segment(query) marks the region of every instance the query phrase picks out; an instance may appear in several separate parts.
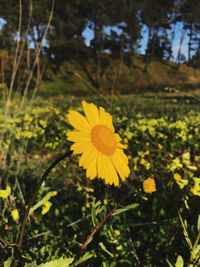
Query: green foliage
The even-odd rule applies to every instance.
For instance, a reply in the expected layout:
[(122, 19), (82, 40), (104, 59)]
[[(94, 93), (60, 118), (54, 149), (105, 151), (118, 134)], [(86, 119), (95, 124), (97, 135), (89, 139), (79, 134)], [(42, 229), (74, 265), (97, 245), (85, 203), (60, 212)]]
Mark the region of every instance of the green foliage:
[(66, 267), (70, 265), (73, 261), (75, 259), (71, 258), (64, 259), (60, 258), (62, 259), (57, 260), (42, 264), (41, 264), (37, 267)]
[[(123, 141), (127, 146), (125, 152), (128, 156), (131, 173), (125, 182), (118, 188), (111, 186), (106, 186), (102, 180), (96, 179), (91, 181), (85, 177), (85, 171), (78, 167), (78, 156), (72, 156), (62, 162), (53, 170), (43, 185), (33, 206), (29, 221), (26, 226), (22, 251), (22, 257), (28, 266), (37, 266), (60, 260), (73, 260), (70, 266), (77, 266), (86, 261), (89, 266), (160, 266), (181, 266), (181, 259), (186, 264), (193, 260), (197, 265), (199, 261), (199, 204), (200, 120), (198, 106), (183, 103), (181, 99), (174, 102), (161, 98), (148, 98), (141, 102), (139, 96), (109, 99), (95, 98), (87, 100), (103, 106), (113, 115), (113, 122)], [(0, 226), (1, 244), (0, 251), (2, 260), (6, 262), (11, 256), (10, 252), (14, 247), (25, 208), (34, 190), (36, 183), (46, 168), (61, 152), (70, 149), (70, 144), (66, 139), (66, 132), (71, 129), (65, 117), (70, 107), (82, 113), (79, 98), (70, 99), (62, 103), (55, 99), (53, 103), (43, 103), (19, 114), (16, 121), (12, 122), (12, 116), (7, 117), (7, 124), (6, 137), (14, 125), (13, 136), (10, 145), (5, 138), (3, 149), (9, 145), (10, 156), (6, 163), (6, 170), (1, 168), (1, 190), (6, 190), (6, 185), (10, 185), (11, 191), (8, 195), (2, 194), (0, 198), (0, 215), (2, 219)], [(124, 201), (97, 231), (87, 246), (87, 254), (80, 249), (83, 244), (101, 221), (109, 214), (120, 200), (126, 196)], [(143, 181), (149, 177), (154, 177), (156, 184), (156, 192), (148, 194), (143, 191)], [(41, 213), (40, 208), (50, 199), (52, 205), (44, 217)], [(18, 210), (20, 216), (18, 220), (14, 220), (10, 212), (14, 209)], [(1, 129), (6, 125), (1, 115)], [(180, 211), (183, 222), (182, 224), (177, 212)], [(20, 150), (24, 140), (25, 140), (24, 150)], [(14, 114), (15, 102), (11, 110)]]

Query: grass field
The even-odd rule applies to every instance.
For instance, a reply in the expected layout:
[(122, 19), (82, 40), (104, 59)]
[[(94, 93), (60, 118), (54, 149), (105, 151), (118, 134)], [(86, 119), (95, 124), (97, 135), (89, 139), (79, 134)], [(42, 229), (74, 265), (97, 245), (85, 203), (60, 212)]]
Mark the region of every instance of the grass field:
[[(22, 245), (20, 263), (26, 266), (38, 266), (43, 263), (56, 260), (64, 256), (66, 267), (68, 258), (70, 266), (145, 266), (149, 267), (170, 266), (200, 266), (200, 246), (199, 242), (200, 222), (200, 115), (199, 108), (200, 94), (198, 90), (180, 92), (165, 92), (124, 95), (109, 97), (102, 95), (72, 96), (67, 93), (54, 94), (52, 86), (52, 92), (46, 95), (41, 92), (32, 107), (27, 105), (14, 121), (13, 117), (18, 105), (17, 100), (10, 102), (10, 113), (5, 123), (2, 109), (0, 126), (2, 132), (6, 122), (6, 129), (2, 143), (1, 157), (7, 151), (5, 164), (1, 168), (0, 210), (2, 219), (0, 223), (0, 241), (5, 245), (0, 247), (0, 263), (7, 261), (13, 252), (14, 246), (7, 244), (18, 242), (22, 219), (25, 213), (25, 209), (37, 183), (47, 167), (59, 155), (70, 149), (71, 143), (67, 140), (66, 135), (72, 128), (68, 122), (66, 114), (72, 109), (82, 113), (81, 101), (84, 100), (103, 107), (112, 115), (115, 128), (122, 138), (122, 143), (128, 146), (125, 152), (129, 160), (130, 176), (117, 187), (106, 185), (103, 180), (97, 178), (93, 180), (86, 178), (86, 172), (79, 165), (79, 155), (73, 155), (59, 163), (51, 172), (38, 193), (32, 212), (25, 228), (24, 240)], [(80, 249), (82, 245), (95, 228), (125, 196), (123, 202), (98, 230), (90, 241), (85, 250)], [(151, 193), (145, 192), (144, 183), (149, 177), (154, 178), (156, 185), (156, 191)]]

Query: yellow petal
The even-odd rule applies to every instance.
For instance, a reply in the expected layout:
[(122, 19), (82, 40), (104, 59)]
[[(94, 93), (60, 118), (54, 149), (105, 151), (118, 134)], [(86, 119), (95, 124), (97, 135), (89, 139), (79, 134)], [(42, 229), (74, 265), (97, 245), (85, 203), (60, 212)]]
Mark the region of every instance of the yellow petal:
[(75, 129), (86, 132), (86, 133), (90, 133), (91, 131), (91, 127), (85, 117), (81, 115), (81, 114), (75, 111), (69, 111), (68, 115), (67, 113), (67, 118), (69, 122)]
[(126, 164), (128, 164), (128, 158), (125, 154), (122, 149), (118, 148), (117, 148), (114, 155), (113, 156), (115, 155), (122, 161)]
[(118, 186), (119, 184), (119, 179), (113, 164), (110, 158), (109, 160), (108, 158), (107, 162), (107, 166), (110, 180), (110, 184), (113, 184), (113, 182), (115, 186)]
[(97, 175), (97, 161), (98, 153), (96, 153), (96, 155), (90, 163), (86, 170), (86, 176), (91, 179), (94, 179)]
[(102, 178), (104, 179), (106, 184), (110, 184), (110, 182), (108, 170), (107, 165), (108, 157), (106, 155), (102, 154), (102, 163), (103, 167), (102, 165), (103, 176)]
[(95, 148), (91, 145), (89, 147), (88, 145), (88, 150), (83, 153), (80, 158), (79, 162), (79, 166), (83, 166), (85, 169), (90, 165), (91, 161), (93, 161), (94, 158), (96, 158), (98, 153)]
[(105, 112), (104, 108), (100, 107), (99, 109), (100, 117), (100, 124), (101, 124), (108, 126), (114, 133), (114, 129), (112, 121), (112, 117), (109, 113)]
[(99, 152), (97, 153), (99, 153), (97, 163), (97, 168), (98, 176), (99, 178), (103, 178), (104, 176), (103, 167), (104, 169), (103, 162), (103, 154)]
[(87, 103), (84, 101), (82, 101), (82, 105), (87, 119), (89, 123), (89, 124), (93, 126), (94, 125), (99, 124), (99, 112), (97, 106), (92, 103)]
[(66, 134), (67, 138), (67, 140), (74, 142), (87, 142), (91, 140), (90, 135), (84, 132), (70, 131), (72, 132), (69, 132)]
[(112, 157), (112, 161), (114, 166), (116, 170), (120, 176), (123, 182), (127, 176), (128, 178), (129, 173), (130, 175), (130, 170), (128, 166), (125, 162), (126, 161), (120, 160), (122, 159), (118, 156), (119, 155), (115, 153)]
[(71, 147), (71, 151), (72, 150), (74, 154), (81, 154), (88, 150), (88, 147), (92, 144), (89, 142), (83, 142), (85, 143), (81, 142), (76, 142), (78, 143), (74, 143)]

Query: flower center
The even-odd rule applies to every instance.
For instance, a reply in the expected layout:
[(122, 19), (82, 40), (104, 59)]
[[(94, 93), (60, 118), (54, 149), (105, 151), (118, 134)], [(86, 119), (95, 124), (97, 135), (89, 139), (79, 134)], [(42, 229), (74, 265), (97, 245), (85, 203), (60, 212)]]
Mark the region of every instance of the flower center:
[(93, 127), (91, 131), (91, 140), (94, 145), (97, 149), (99, 151), (109, 156), (113, 155), (117, 146), (117, 141), (113, 132), (111, 129), (104, 125), (97, 125)]

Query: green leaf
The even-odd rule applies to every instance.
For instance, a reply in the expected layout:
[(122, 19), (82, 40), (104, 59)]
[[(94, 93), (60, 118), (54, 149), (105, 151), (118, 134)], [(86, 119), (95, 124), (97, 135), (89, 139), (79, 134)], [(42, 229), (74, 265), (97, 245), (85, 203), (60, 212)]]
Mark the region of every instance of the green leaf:
[(10, 267), (12, 263), (12, 257), (13, 259), (12, 255), (11, 257), (7, 259), (4, 263), (4, 267)]
[(81, 258), (72, 265), (70, 266), (72, 267), (76, 266), (86, 261), (92, 257), (93, 257), (93, 254), (92, 254), (88, 252), (86, 252)]
[(66, 259), (61, 258), (57, 260), (56, 260), (46, 263), (41, 264), (37, 267), (67, 267), (73, 262), (74, 258), (64, 258)]
[(45, 204), (52, 196), (55, 196), (55, 193), (51, 191), (52, 192), (50, 192), (40, 201), (30, 209), (29, 216), (31, 214), (37, 209), (41, 206)]
[(168, 259), (166, 260), (168, 264), (170, 267), (174, 267), (170, 262)]
[(200, 231), (200, 215), (199, 213), (197, 224), (197, 230)]
[(96, 209), (95, 200), (93, 200), (92, 205), (91, 211), (91, 215), (93, 226), (94, 228), (97, 224), (96, 213), (96, 211), (95, 207)]
[(134, 209), (140, 205), (138, 203), (134, 203), (129, 205), (128, 205), (122, 208), (117, 209), (112, 215), (114, 216), (119, 214), (123, 212), (125, 212), (129, 210)]
[[(200, 245), (196, 245), (198, 246), (194, 249), (193, 253), (195, 256), (196, 257), (199, 253), (200, 251)], [(199, 256), (200, 256), (200, 255), (199, 255)]]
[(99, 245), (103, 251), (104, 251), (108, 254), (113, 258), (114, 258), (114, 255), (110, 252), (109, 252), (103, 243), (104, 242), (99, 242)]
[(179, 255), (177, 258), (177, 260), (175, 266), (176, 267), (184, 267), (184, 262), (182, 256)]
[(102, 207), (101, 205), (101, 201), (97, 201), (95, 204), (95, 200), (93, 200), (92, 205), (91, 212), (92, 222), (94, 227), (96, 226), (98, 222), (96, 216), (97, 215), (101, 213), (104, 209), (104, 204)]

